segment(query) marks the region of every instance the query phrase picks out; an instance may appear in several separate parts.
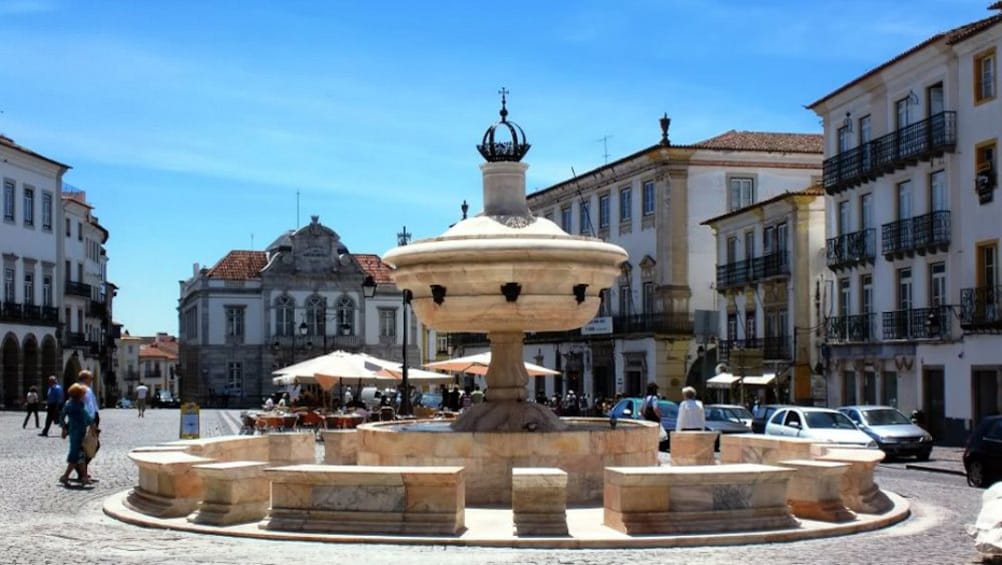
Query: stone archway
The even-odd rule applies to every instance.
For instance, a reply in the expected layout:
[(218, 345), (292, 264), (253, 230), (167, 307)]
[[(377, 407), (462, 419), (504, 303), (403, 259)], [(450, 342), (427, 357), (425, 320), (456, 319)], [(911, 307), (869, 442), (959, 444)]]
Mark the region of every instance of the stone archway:
[(67, 361), (64, 367), (62, 379), (64, 391), (68, 390), (70, 386), (76, 382), (81, 368), (79, 361), (78, 356), (72, 355)]
[(25, 338), (23, 345), (22, 386), (21, 387), (22, 396), (27, 393), (31, 386), (35, 386), (40, 395), (44, 393), (41, 384), (39, 373), (40, 352), (37, 338), (32, 334), (28, 334)]
[(58, 352), (56, 340), (50, 335), (46, 335), (42, 340), (41, 353), (40, 376), (42, 384), (47, 386), (47, 382), (48, 377), (58, 375), (59, 367)]
[(0, 400), (7, 409), (13, 409), (17, 407), (17, 400), (20, 392), (18, 388), (20, 347), (16, 338), (12, 333), (6, 335), (0, 348), (0, 373), (2, 377), (0, 381)]

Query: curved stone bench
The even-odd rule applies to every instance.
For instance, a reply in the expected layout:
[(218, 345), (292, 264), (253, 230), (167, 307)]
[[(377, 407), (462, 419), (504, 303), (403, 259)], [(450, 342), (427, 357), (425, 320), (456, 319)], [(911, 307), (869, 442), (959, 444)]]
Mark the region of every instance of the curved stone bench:
[(872, 449), (858, 449), (826, 448), (824, 454), (815, 458), (816, 460), (843, 463), (849, 464), (849, 468), (842, 477), (841, 484), (841, 497), (846, 506), (856, 512), (875, 514), (881, 514), (891, 509), (893, 504), (873, 480), (875, 466), (884, 459), (885, 455), (883, 451)]
[(564, 536), (568, 534), (566, 515), (567, 489), (567, 473), (557, 468), (514, 468), (512, 472), (512, 505), (514, 524), (516, 535), (523, 536), (535, 535)]
[(463, 467), (425, 467), (294, 465), (265, 469), (264, 473), (271, 483), (271, 510), (260, 527), (271, 530), (346, 533), (433, 534), (456, 535), (465, 529), (465, 483)]
[(182, 449), (193, 455), (209, 458), (218, 461), (266, 461), (276, 465), (285, 465), (316, 462), (315, 436), (308, 432), (289, 432), (255, 436), (226, 436), (210, 438), (172, 441), (161, 445), (160, 447)]
[(605, 468), (604, 521), (606, 526), (628, 534), (666, 534), (715, 533), (733, 531), (750, 531), (789, 528), (799, 525), (786, 502), (788, 484), (796, 471), (786, 468), (753, 464), (669, 467)]
[(258, 521), (267, 515), (270, 499), (270, 484), (262, 472), (270, 464), (256, 461), (237, 461), (196, 465), (192, 467), (203, 483), (203, 493), (195, 513), (188, 518), (193, 523), (221, 526)]
[(797, 473), (791, 478), (787, 496), (787, 501), (796, 517), (833, 522), (843, 522), (855, 520), (855, 514), (846, 507), (842, 500), (841, 492), (842, 478), (849, 469), (849, 464), (831, 461), (797, 460), (780, 461), (781, 466), (795, 469)]
[(359, 446), (359, 435), (357, 429), (339, 429), (337, 430), (325, 430), (320, 432), (324, 447), (324, 453), (323, 462), (326, 464), (337, 465), (353, 465), (357, 463)]
[(809, 460), (814, 458), (813, 446), (816, 442), (810, 439), (779, 436), (770, 436), (750, 433), (748, 434), (723, 434), (720, 439), (720, 461), (727, 464), (744, 463), (775, 465), (784, 460)]
[(157, 517), (166, 518), (186, 516), (196, 509), (202, 496), (203, 488), (201, 477), (192, 469), (196, 465), (210, 463), (211, 459), (196, 456), (180, 451), (165, 451), (161, 452), (131, 452), (127, 455), (139, 468), (139, 483), (129, 494), (125, 501), (125, 505), (138, 512)]

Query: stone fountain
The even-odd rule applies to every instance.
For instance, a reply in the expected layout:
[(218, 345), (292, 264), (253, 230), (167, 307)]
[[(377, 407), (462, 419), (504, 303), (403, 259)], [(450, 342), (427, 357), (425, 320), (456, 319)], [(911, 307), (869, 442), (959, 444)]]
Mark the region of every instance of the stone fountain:
[(486, 375), (488, 402), (474, 406), (452, 424), (455, 431), (475, 432), (560, 431), (568, 428), (549, 408), (526, 400), (527, 373), (523, 364), (523, 339), (526, 331), (564, 331), (581, 327), (594, 317), (600, 305), (600, 291), (611, 286), (628, 254), (621, 248), (594, 238), (569, 235), (550, 220), (534, 216), (527, 207), (525, 173), (529, 165), (520, 162), (530, 148), (522, 128), (507, 119), (506, 92), (502, 91), (501, 120), (488, 128), (477, 151), (487, 160), (482, 164), (484, 209), (481, 214), (461, 221), (440, 236), (419, 241), (388, 251), (383, 260), (395, 267), (396, 286), (410, 291), (412, 308), (424, 324), (440, 332), (470, 332), (487, 333), (493, 359)]

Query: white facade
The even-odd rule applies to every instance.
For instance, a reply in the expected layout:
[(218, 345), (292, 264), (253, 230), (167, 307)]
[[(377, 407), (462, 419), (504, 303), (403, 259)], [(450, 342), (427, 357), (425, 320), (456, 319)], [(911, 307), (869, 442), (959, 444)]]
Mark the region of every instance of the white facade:
[(60, 374), (58, 331), (60, 319), (62, 267), (62, 240), (59, 236), (62, 219), (61, 193), (63, 175), (68, 167), (19, 146), (8, 138), (0, 136), (0, 261), (0, 406), (14, 407), (19, 404), (30, 386), (37, 386), (41, 393), (48, 374)]
[(834, 405), (857, 402), (891, 403), (905, 411), (922, 410), (933, 436), (949, 442), (961, 442), (977, 419), (998, 412), (1002, 377), (1002, 362), (997, 354), (1002, 341), (996, 334), (1002, 327), (997, 309), (999, 277), (997, 269), (1002, 210), (997, 189), (998, 151), (1002, 122), (1002, 103), (998, 98), (997, 55), (1002, 37), (1002, 17), (994, 17), (941, 34), (812, 104), (812, 108), (825, 122), (825, 185), (827, 196), (828, 264), (833, 268), (826, 301), (829, 319), (828, 352), (829, 402)]
[(564, 394), (570, 389), (593, 400), (618, 394), (640, 395), (648, 382), (657, 382), (663, 395), (679, 399), (682, 385), (702, 383), (699, 373), (693, 373), (699, 343), (693, 339), (693, 315), (696, 310), (717, 310), (720, 306), (714, 286), (715, 243), (710, 228), (699, 225), (700, 221), (728, 211), (733, 190), (737, 207), (809, 185), (821, 172), (820, 136), (732, 131), (694, 145), (672, 146), (667, 141), (667, 123), (665, 119), (662, 143), (527, 196), (532, 213), (549, 218), (570, 233), (595, 236), (625, 248), (630, 257), (615, 285), (608, 290), (594, 328), (557, 335), (530, 335), (526, 342), (527, 360), (563, 371), (563, 378), (530, 378), (530, 392), (538, 397)]

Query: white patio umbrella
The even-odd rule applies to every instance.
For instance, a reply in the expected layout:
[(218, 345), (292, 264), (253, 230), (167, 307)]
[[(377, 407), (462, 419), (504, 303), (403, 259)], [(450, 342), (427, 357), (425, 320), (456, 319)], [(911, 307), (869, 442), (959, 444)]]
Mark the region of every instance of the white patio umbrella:
[[(425, 368), (467, 373), (477, 375), (486, 375), (489, 366), (491, 361), (491, 352), (485, 352), (477, 354), (424, 364)], [(526, 370), (530, 376), (559, 375), (560, 372), (527, 362), (523, 362)]]
[(379, 384), (396, 382), (397, 378), (389, 374), (382, 373), (382, 363), (391, 363), (363, 354), (354, 354), (339, 350), (326, 355), (322, 356), (323, 362), (312, 367), (314, 370), (313, 377), (318, 385), (327, 390), (342, 382), (350, 384)]

